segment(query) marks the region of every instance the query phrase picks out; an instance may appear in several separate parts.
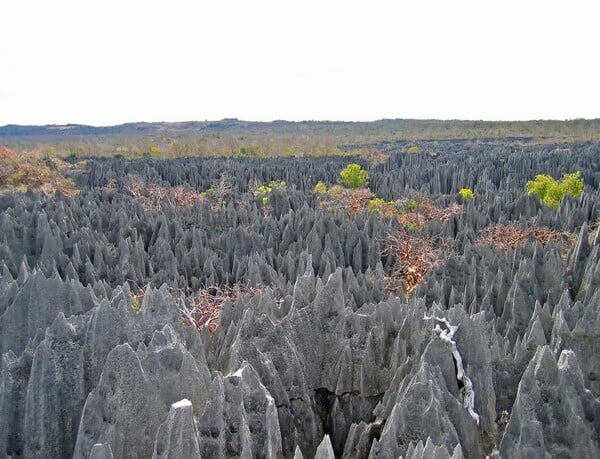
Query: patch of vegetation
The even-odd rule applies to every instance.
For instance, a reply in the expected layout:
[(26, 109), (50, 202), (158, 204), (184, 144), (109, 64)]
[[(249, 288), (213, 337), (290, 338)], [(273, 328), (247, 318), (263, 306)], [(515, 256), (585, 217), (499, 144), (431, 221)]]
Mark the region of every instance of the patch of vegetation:
[(369, 190), (365, 188), (355, 189), (351, 189), (345, 188), (339, 185), (332, 185), (327, 191), (327, 192), (320, 195), (320, 207), (326, 209), (333, 211), (341, 209), (345, 210), (350, 215), (365, 211), (369, 206), (371, 199), (375, 198), (375, 195)]
[(320, 181), (314, 186), (313, 191), (313, 192), (319, 195), (322, 195), (327, 193), (328, 191), (327, 185), (322, 181)]
[(369, 200), (368, 206), (368, 210), (377, 214), (388, 216), (393, 216), (398, 214), (399, 210), (396, 202), (392, 201), (387, 201), (382, 198), (376, 197)]
[(400, 200), (398, 204), (400, 211), (397, 218), (399, 222), (409, 229), (415, 229), (419, 228), (433, 220), (437, 220), (443, 222), (447, 221), (454, 215), (463, 213), (463, 206), (455, 204), (445, 208), (440, 207), (433, 203), (430, 198), (419, 193), (415, 198), (406, 200)]
[(56, 157), (29, 155), (19, 155), (8, 149), (0, 147), (0, 191), (21, 192), (31, 191), (44, 193), (48, 195), (53, 195), (58, 191), (67, 196), (73, 196), (79, 193), (72, 178), (65, 177), (65, 172), (71, 169), (84, 167), (85, 163), (70, 164)]
[(474, 192), (469, 188), (461, 188), (459, 191), (459, 195), (460, 195), (463, 201), (467, 201), (473, 199), (474, 197)]
[(242, 296), (251, 297), (261, 292), (262, 287), (251, 287), (240, 283), (236, 283), (230, 287), (226, 286), (212, 285), (188, 295), (177, 294), (179, 308), (185, 323), (193, 325), (199, 330), (205, 329), (213, 336), (219, 324), (221, 313), (226, 302), (234, 302)]
[(126, 158), (155, 157), (219, 156), (238, 157), (273, 157), (290, 156), (359, 155), (372, 164), (381, 164), (387, 161), (386, 153), (373, 146), (385, 142), (408, 141), (408, 153), (417, 153), (424, 149), (422, 143), (439, 140), (470, 139), (505, 145), (568, 144), (577, 141), (589, 141), (600, 140), (600, 119), (556, 121), (551, 120), (514, 122), (483, 121), (399, 120), (348, 123), (340, 122), (280, 122), (264, 123), (235, 120), (171, 123), (132, 123), (108, 127), (98, 127), (74, 125), (58, 126), (0, 126), (0, 134), (3, 144), (16, 151), (30, 151), (42, 147), (49, 156), (65, 156), (76, 150), (79, 158), (121, 155)]
[(249, 185), (249, 190), (255, 197), (259, 197), (271, 194), (275, 188), (283, 191), (287, 191), (287, 185), (285, 181), (272, 181), (268, 184), (262, 184), (254, 179)]
[(410, 147), (409, 147), (406, 152), (408, 154), (417, 154), (421, 152), (421, 148), (418, 146), (414, 145)]
[(162, 210), (164, 206), (187, 207), (195, 204), (207, 198), (196, 191), (180, 187), (167, 187), (151, 184), (146, 184), (141, 180), (136, 177), (129, 177), (130, 183), (123, 190), (140, 202), (146, 211), (151, 212), (158, 212)]
[(387, 154), (379, 150), (367, 150), (363, 152), (362, 151), (361, 156), (373, 166), (381, 165), (386, 164), (389, 158), (389, 154)]
[(274, 190), (287, 191), (287, 185), (285, 181), (272, 181), (267, 185), (262, 184), (256, 180), (252, 180), (248, 187), (251, 194), (253, 194), (256, 198), (260, 199), (265, 216), (271, 213), (274, 209), (269, 205), (271, 195)]
[(513, 249), (524, 244), (527, 241), (535, 241), (543, 245), (552, 242), (562, 247), (562, 255), (565, 260), (569, 251), (577, 243), (577, 237), (573, 233), (556, 231), (542, 226), (537, 226), (525, 227), (512, 224), (498, 224), (489, 227), (482, 231), (476, 242), (482, 244), (486, 244), (499, 249), (506, 250)]
[(344, 186), (351, 189), (355, 189), (364, 188), (368, 185), (369, 181), (369, 175), (367, 171), (363, 169), (359, 164), (351, 163), (344, 168), (340, 173), (340, 183)]
[(131, 301), (133, 310), (137, 314), (141, 312), (142, 301), (145, 295), (145, 288), (141, 287), (134, 282), (132, 283), (135, 284), (130, 292)]
[(565, 195), (570, 195), (576, 198), (582, 194), (584, 189), (584, 181), (581, 175), (580, 171), (568, 174), (564, 174), (560, 181), (553, 178), (552, 176), (544, 174), (535, 175), (535, 179), (527, 182), (526, 187), (528, 194), (533, 194), (537, 195), (541, 202), (555, 210), (557, 209), (561, 201)]
[(382, 254), (391, 255), (395, 258), (395, 262), (389, 272), (386, 281), (388, 290), (398, 294), (401, 291), (409, 295), (414, 292), (426, 274), (440, 265), (443, 258), (443, 250), (434, 242), (433, 238), (425, 236), (418, 236), (404, 229), (400, 230), (389, 236), (386, 241), (387, 244)]

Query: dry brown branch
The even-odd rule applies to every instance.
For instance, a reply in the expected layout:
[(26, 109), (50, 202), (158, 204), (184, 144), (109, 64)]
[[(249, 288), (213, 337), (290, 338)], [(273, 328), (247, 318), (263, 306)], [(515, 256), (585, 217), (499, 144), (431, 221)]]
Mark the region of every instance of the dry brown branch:
[(378, 150), (370, 150), (363, 154), (363, 158), (368, 161), (371, 165), (376, 166), (376, 165), (385, 164), (388, 160), (390, 155)]
[(32, 155), (18, 155), (5, 147), (0, 147), (0, 189), (20, 192), (30, 190), (51, 195), (58, 191), (67, 196), (74, 196), (79, 192), (72, 181), (64, 176), (64, 172), (75, 167), (57, 158), (49, 158), (41, 159)]
[(537, 226), (523, 227), (512, 224), (503, 225), (499, 224), (484, 229), (476, 242), (482, 244), (487, 244), (504, 250), (513, 249), (524, 244), (527, 241), (536, 241), (545, 246), (550, 242), (560, 245), (562, 249), (561, 254), (565, 260), (568, 253), (577, 241), (577, 237), (571, 233), (552, 230), (546, 227)]
[(183, 297), (179, 295), (180, 301), (180, 308), (185, 324), (192, 324), (199, 330), (206, 328), (210, 334), (214, 334), (218, 326), (220, 317), (224, 304), (228, 301), (234, 302), (242, 296), (254, 296), (263, 289), (256, 287), (251, 287), (240, 283), (236, 283), (231, 287), (224, 287), (216, 285), (210, 286), (200, 290), (188, 296)]
[(355, 190), (343, 188), (336, 184), (335, 186), (331, 187), (326, 196), (328, 198), (321, 202), (321, 207), (330, 210), (343, 209), (352, 215), (364, 210), (368, 208), (369, 202), (375, 195), (369, 190), (365, 188)]
[(198, 193), (180, 186), (178, 187), (164, 187), (156, 185), (146, 185), (138, 181), (134, 181), (124, 189), (137, 200), (141, 201), (145, 210), (154, 212), (159, 211), (165, 205), (170, 205), (178, 207), (187, 207), (205, 199)]
[(404, 206), (406, 211), (398, 215), (398, 220), (401, 224), (411, 226), (418, 228), (430, 221), (437, 220), (444, 222), (448, 221), (452, 216), (463, 212), (463, 206), (458, 204), (454, 204), (446, 208), (439, 207), (434, 204), (429, 197), (419, 194), (412, 200), (399, 202), (400, 206)]
[(132, 280), (127, 281), (132, 284), (130, 290), (130, 294), (133, 308), (136, 313), (139, 313), (141, 309), (141, 304), (146, 292), (147, 287), (140, 287), (136, 282)]
[(386, 255), (392, 255), (397, 258), (392, 269), (388, 276), (387, 282), (389, 290), (396, 292), (402, 290), (406, 293), (410, 294), (415, 290), (425, 275), (439, 265), (442, 257), (442, 252), (430, 237), (412, 235), (404, 229), (401, 229), (394, 234), (389, 236), (387, 240), (387, 244), (383, 252)]

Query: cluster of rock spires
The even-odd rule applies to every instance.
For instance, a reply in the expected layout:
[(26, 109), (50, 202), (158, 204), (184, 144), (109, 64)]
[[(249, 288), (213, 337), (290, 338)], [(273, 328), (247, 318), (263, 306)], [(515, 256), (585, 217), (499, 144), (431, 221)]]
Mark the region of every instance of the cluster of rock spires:
[[(463, 141), (426, 144), (422, 155), (397, 154), (398, 144), (380, 145), (392, 155), (386, 164), (371, 168), (371, 190), (387, 199), (398, 199), (416, 190), (443, 204), (456, 202), (459, 187), (472, 187), (477, 197), (447, 222), (431, 222), (424, 231), (446, 241), (451, 249), (441, 266), (429, 274), (410, 298), (398, 297), (385, 290), (384, 276), (396, 259), (381, 255), (384, 237), (399, 226), (395, 220), (368, 213), (355, 215), (321, 209), (310, 190), (319, 179), (332, 184), (348, 158), (141, 161), (97, 160), (77, 180), (82, 192), (75, 198), (7, 194), (0, 196), (0, 457), (155, 458), (204, 457), (377, 458), (600, 457), (600, 235), (596, 225), (600, 218), (600, 144), (573, 144), (569, 153), (549, 147), (480, 146)], [(168, 186), (185, 185), (202, 192), (226, 169), (236, 181), (230, 201), (216, 209), (203, 201), (185, 209), (167, 205), (159, 212), (150, 212), (124, 191), (131, 177)], [(183, 323), (175, 291), (239, 282), (263, 287), (259, 293), (225, 304), (215, 335)], [(477, 233), (491, 224), (509, 222), (543, 225), (577, 233), (577, 242), (565, 259), (558, 245), (529, 242), (508, 252), (476, 243)], [(524, 183), (538, 173), (562, 174), (580, 169), (587, 185), (581, 200), (566, 198), (555, 213), (524, 192)], [(288, 190), (274, 190), (269, 199), (273, 210), (265, 215), (258, 200), (245, 192), (251, 179), (287, 181)], [(133, 306), (130, 285), (147, 286), (138, 312)]]

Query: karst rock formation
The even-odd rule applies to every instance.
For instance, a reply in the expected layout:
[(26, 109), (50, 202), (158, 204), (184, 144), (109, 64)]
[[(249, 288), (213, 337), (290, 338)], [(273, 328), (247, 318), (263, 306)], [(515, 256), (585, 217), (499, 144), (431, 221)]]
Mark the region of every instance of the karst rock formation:
[[(576, 143), (567, 154), (551, 145), (519, 146), (452, 141), (424, 144), (423, 153), (408, 155), (400, 142), (379, 145), (390, 157), (384, 165), (361, 164), (370, 171), (370, 191), (389, 201), (420, 192), (441, 206), (461, 203), (464, 211), (426, 224), (420, 231), (442, 242), (444, 257), (410, 294), (386, 290), (386, 277), (397, 260), (384, 252), (386, 237), (401, 226), (397, 219), (367, 212), (322, 207), (312, 189), (318, 181), (334, 184), (343, 165), (361, 158), (201, 159), (152, 160), (92, 159), (87, 170), (74, 177), (81, 192), (75, 197), (4, 193), (0, 202), (0, 457), (13, 458), (392, 458), (600, 458), (600, 143)], [(243, 294), (225, 303), (216, 328), (197, 328), (182, 317), (182, 296), (211, 285), (229, 286), (239, 283), (254, 288), (252, 296)], [(232, 179), (232, 193), (221, 203), (200, 200), (186, 207), (163, 201), (156, 209), (126, 191), (132, 182), (205, 191), (226, 171)], [(532, 239), (507, 250), (479, 242), (478, 235), (493, 224), (539, 225), (573, 235), (573, 244), (566, 250), (557, 241), (543, 244)], [(561, 174), (580, 170), (587, 186), (580, 199), (566, 197), (555, 211), (525, 192), (525, 182), (540, 173)], [(285, 180), (288, 189), (273, 189), (266, 203), (247, 191), (251, 181)], [(475, 199), (462, 203), (457, 190), (464, 186), (474, 189)], [(137, 286), (145, 291), (135, 305)]]

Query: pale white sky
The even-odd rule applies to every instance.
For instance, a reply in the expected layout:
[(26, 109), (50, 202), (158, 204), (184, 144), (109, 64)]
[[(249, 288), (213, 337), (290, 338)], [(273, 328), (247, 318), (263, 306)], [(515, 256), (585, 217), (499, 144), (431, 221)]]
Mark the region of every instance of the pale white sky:
[(501, 0), (350, 1), (222, 0), (218, 1), (150, 0), (0, 0), (0, 124), (76, 123), (106, 125), (135, 121), (172, 121), (216, 119), (235, 117), (248, 120), (371, 120), (385, 118), (489, 119), (494, 120), (600, 118), (600, 2), (596, 0)]

